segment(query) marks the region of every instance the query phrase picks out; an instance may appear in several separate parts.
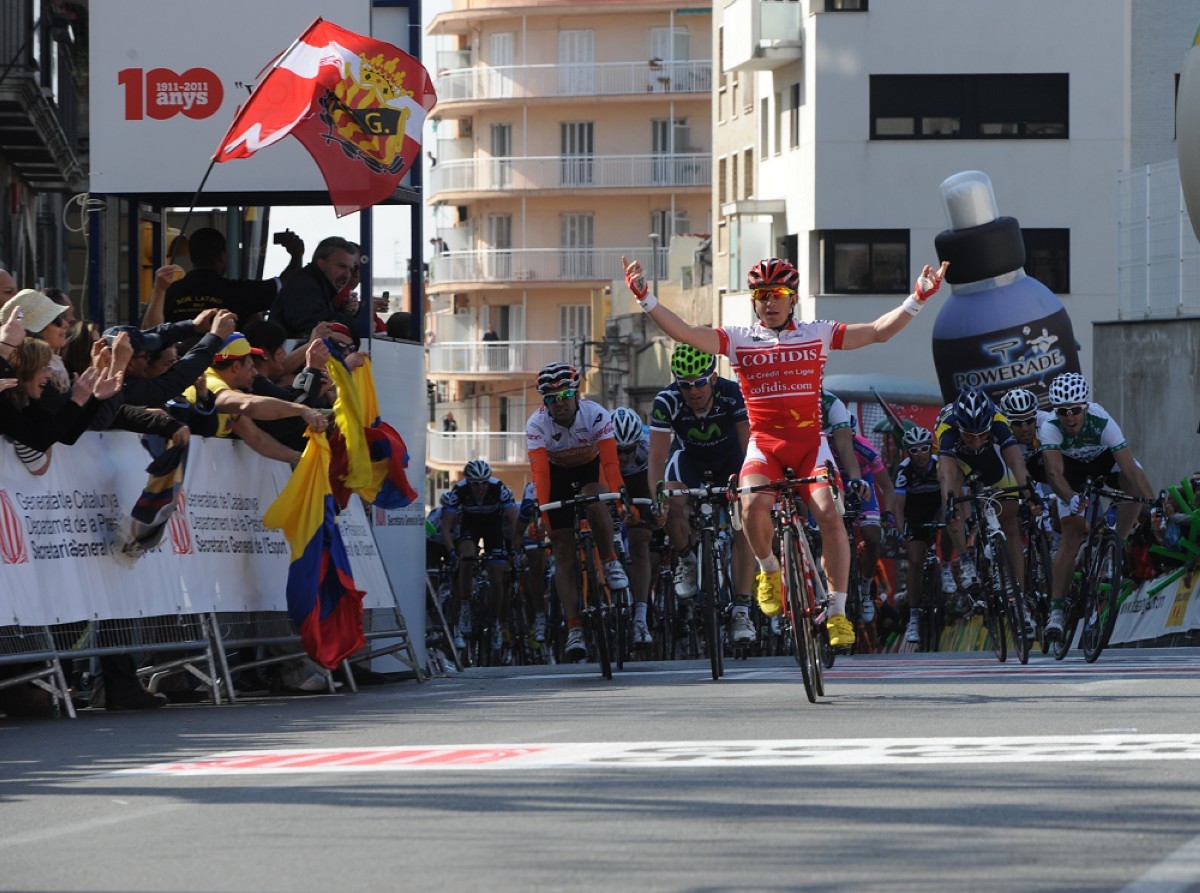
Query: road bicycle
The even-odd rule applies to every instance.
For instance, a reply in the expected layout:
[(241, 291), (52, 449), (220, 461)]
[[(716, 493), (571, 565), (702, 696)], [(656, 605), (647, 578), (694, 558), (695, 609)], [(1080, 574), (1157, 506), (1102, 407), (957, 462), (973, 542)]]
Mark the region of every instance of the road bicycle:
[(1062, 635), (1054, 639), (1051, 646), (1055, 659), (1062, 660), (1069, 651), (1077, 628), (1080, 627), (1079, 644), (1087, 663), (1095, 662), (1108, 644), (1118, 615), (1123, 583), (1123, 545), (1101, 508), (1101, 499), (1108, 499), (1112, 504), (1129, 503), (1153, 505), (1155, 500), (1138, 497), (1107, 487), (1103, 477), (1089, 478), (1081, 494), (1081, 501), (1086, 501), (1084, 515), (1088, 531), (1074, 562), (1072, 580), (1064, 599), (1064, 625)]
[(968, 591), (974, 613), (982, 616), (997, 659), (1003, 663), (1007, 657), (1006, 620), (1013, 633), (1012, 639), (1019, 663), (1028, 663), (1030, 639), (1025, 619), (1026, 615), (1024, 598), (1014, 572), (1007, 546), (1007, 538), (1000, 524), (1000, 498), (1017, 492), (1016, 488), (997, 488), (984, 485), (973, 473), (965, 480), (970, 493), (959, 497), (949, 496), (946, 517), (951, 518), (958, 504), (969, 505), (970, 516), (967, 520), (973, 529), (973, 552), (978, 581)]
[(577, 559), (576, 589), (585, 636), (590, 640), (602, 677), (611, 680), (614, 657), (619, 669), (623, 667), (623, 645), (630, 639), (630, 595), (627, 588), (611, 591), (607, 582), (587, 513), (588, 507), (595, 504), (621, 502), (629, 512), (628, 499), (623, 490), (615, 493), (585, 494), (544, 504), (538, 508), (544, 513), (565, 507), (573, 511)]
[(1044, 526), (1045, 517), (1031, 510), (1029, 505), (1021, 506), (1020, 517), (1025, 546), (1024, 551), (1025, 566), (1024, 581), (1025, 602), (1034, 623), (1033, 637), (1039, 644), (1043, 655), (1049, 653), (1050, 643), (1045, 634), (1045, 626), (1049, 616), (1052, 587), (1052, 562), (1047, 535)]
[(947, 608), (942, 578), (942, 564), (938, 551), (938, 543), (941, 532), (946, 526), (944, 522), (929, 522), (923, 525), (926, 547), (923, 563), (919, 569), (909, 568), (909, 573), (920, 573), (922, 599), (920, 607), (919, 633), (920, 637), (917, 648), (918, 652), (935, 652), (939, 651), (941, 634), (945, 627)]
[(697, 575), (697, 594), (693, 600), (692, 617), (703, 617), (704, 639), (714, 682), (724, 674), (724, 656), (726, 632), (732, 607), (731, 562), (732, 542), (729, 530), (721, 524), (727, 515), (731, 489), (737, 478), (726, 484), (713, 484), (708, 473), (700, 487), (667, 489), (660, 484), (656, 493), (659, 506), (667, 498), (687, 496), (693, 501), (690, 522), (696, 543)]
[[(816, 483), (829, 483), (840, 506), (841, 498), (836, 486), (837, 477), (831, 463), (827, 463), (825, 473), (798, 479), (792, 469), (785, 469), (785, 478), (763, 484), (732, 489), (730, 496), (769, 491), (776, 495), (775, 530), (780, 546), (784, 594), (783, 607), (783, 624), (791, 634), (794, 646), (794, 657), (800, 667), (807, 699), (813, 703), (824, 694), (823, 665), (818, 640), (827, 636), (824, 627), (829, 600), (822, 573), (813, 555), (806, 532), (808, 509), (799, 492), (799, 488)], [(740, 503), (734, 502), (734, 528), (740, 529)]]

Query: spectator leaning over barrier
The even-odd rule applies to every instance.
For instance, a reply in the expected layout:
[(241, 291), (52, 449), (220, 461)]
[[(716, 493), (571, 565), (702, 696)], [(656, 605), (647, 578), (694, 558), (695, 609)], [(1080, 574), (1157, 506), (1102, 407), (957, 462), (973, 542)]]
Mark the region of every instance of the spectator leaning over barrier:
[[(210, 365), (216, 352), (236, 328), (236, 318), (232, 312), (225, 310), (206, 310), (197, 315), (195, 319), (180, 323), (169, 323), (147, 330), (125, 325), (109, 327), (103, 334), (109, 343), (122, 332), (127, 332), (133, 350), (122, 391), (126, 403), (153, 408), (163, 408), (174, 398), (178, 397), (201, 376)], [(176, 344), (194, 339), (198, 334), (201, 338), (181, 359)]]
[(249, 343), (241, 333), (235, 332), (227, 338), (215, 355), (213, 363), (198, 382), (184, 392), (184, 398), (195, 406), (209, 394), (213, 395), (212, 410), (217, 420), (216, 437), (238, 437), (264, 457), (295, 464), (300, 460), (300, 451), (287, 447), (255, 425), (252, 420), (271, 420), (300, 416), (312, 430), (323, 431), (327, 426), (326, 416), (317, 409), (288, 401), (248, 393), (256, 373)]
[(65, 393), (70, 389), (70, 380), (59, 353), (66, 345), (67, 328), (66, 309), (39, 291), (31, 289), (22, 289), (0, 308), (0, 323), (6, 322), (17, 309), (24, 309), (24, 328), (27, 335), (39, 338), (48, 344), (52, 353), (50, 360), (51, 379), (58, 391)]
[(342, 237), (328, 237), (319, 244), (313, 254), (313, 260), (284, 284), (270, 309), (269, 319), (283, 327), (289, 338), (307, 339), (315, 327), (322, 322), (339, 322), (353, 327), (354, 319), (335, 308), (334, 300), (340, 290), (348, 285), (356, 260), (355, 245)]
[(202, 228), (193, 232), (187, 243), (193, 270), (167, 287), (163, 307), (163, 322), (177, 322), (192, 319), (206, 309), (224, 309), (233, 311), (242, 322), (246, 323), (255, 315), (269, 310), (283, 284), (301, 271), (305, 244), (296, 234), (289, 231), (279, 234), (280, 243), (290, 254), (290, 262), (277, 278), (262, 280), (233, 280), (226, 277), (228, 258), (226, 237), (216, 229)]
[[(318, 409), (329, 408), (333, 405), (327, 395), (331, 381), (324, 368), (331, 352), (323, 340), (317, 339), (306, 345), (306, 366), (301, 373), (293, 377), (283, 371), (283, 329), (267, 321), (252, 323), (253, 337), (247, 332), (247, 339), (251, 345), (251, 357), (256, 370), (250, 388), (251, 393), (301, 404)], [(258, 426), (275, 439), (299, 452), (303, 451), (305, 444), (305, 422), (299, 418), (255, 421)], [(256, 339), (265, 339), (266, 343), (275, 345), (274, 350), (255, 344)], [(292, 382), (289, 386), (279, 382), (287, 378)]]

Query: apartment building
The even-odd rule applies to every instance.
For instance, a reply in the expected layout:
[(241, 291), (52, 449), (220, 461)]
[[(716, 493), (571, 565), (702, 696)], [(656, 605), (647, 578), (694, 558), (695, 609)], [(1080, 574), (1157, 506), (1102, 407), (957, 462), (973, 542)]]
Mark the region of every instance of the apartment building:
[[(750, 317), (744, 274), (761, 256), (786, 255), (800, 270), (803, 315), (851, 322), (869, 320), (900, 303), (924, 263), (937, 263), (933, 237), (949, 226), (937, 187), (946, 177), (968, 169), (989, 174), (1001, 215), (1016, 217), (1024, 230), (1028, 272), (1056, 293), (1070, 313), (1085, 373), (1093, 369), (1092, 324), (1117, 314), (1118, 173), (1130, 165), (1132, 141), (1153, 142), (1132, 125), (1130, 83), (1141, 83), (1170, 109), (1172, 80), (1151, 81), (1131, 68), (1132, 8), (1160, 6), (1128, 0), (1013, 0), (999, 5), (955, 0), (718, 0), (713, 11), (717, 63), (714, 109), (714, 274), (720, 319), (741, 323)], [(830, 358), (828, 372), (904, 376), (936, 384), (930, 341), (937, 303), (891, 343)], [(1190, 30), (1167, 66), (1181, 63)]]
[[(712, 18), (707, 1), (454, 0), (452, 8), (434, 17), (427, 32), (447, 45), (426, 63), (434, 71), (439, 103), (433, 114), (437, 137), (427, 161), (426, 200), (433, 208), (435, 251), (428, 270), (426, 330), (430, 395), (427, 463), (433, 471), (430, 498), (459, 476), (464, 462), (482, 456), (514, 490), (529, 478), (524, 429), (527, 417), (540, 403), (534, 387), (537, 371), (549, 361), (569, 361), (588, 371), (584, 392), (598, 393), (605, 370), (605, 320), (613, 311), (612, 280), (621, 278), (620, 256), (640, 257), (652, 271), (665, 275), (672, 245), (683, 235), (711, 233), (711, 175)], [(451, 412), (454, 431), (442, 423)]]

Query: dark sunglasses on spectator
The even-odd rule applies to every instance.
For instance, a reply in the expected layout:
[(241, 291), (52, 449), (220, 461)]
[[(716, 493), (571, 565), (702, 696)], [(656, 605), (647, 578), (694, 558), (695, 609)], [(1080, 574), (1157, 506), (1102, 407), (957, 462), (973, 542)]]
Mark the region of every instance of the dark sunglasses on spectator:
[(65, 328), (69, 325), (65, 314), (59, 316), (52, 320), (52, 324), (61, 328)]
[(340, 350), (353, 349), (353, 342), (346, 342), (333, 339), (330, 339), (330, 343), (332, 344)]
[(931, 445), (922, 445), (924, 446), (911, 447), (907, 450), (910, 454), (915, 455), (928, 454), (931, 450)]
[(576, 389), (567, 389), (554, 394), (546, 394), (543, 398), (545, 406), (549, 406), (569, 400), (576, 395)]
[(682, 390), (689, 390), (695, 388), (701, 388), (707, 386), (711, 381), (712, 376), (708, 375), (689, 381), (681, 379), (677, 379), (677, 383)]
[(1079, 415), (1085, 412), (1086, 408), (1085, 406), (1064, 406), (1064, 407), (1055, 407), (1055, 414), (1060, 417), (1072, 416)]

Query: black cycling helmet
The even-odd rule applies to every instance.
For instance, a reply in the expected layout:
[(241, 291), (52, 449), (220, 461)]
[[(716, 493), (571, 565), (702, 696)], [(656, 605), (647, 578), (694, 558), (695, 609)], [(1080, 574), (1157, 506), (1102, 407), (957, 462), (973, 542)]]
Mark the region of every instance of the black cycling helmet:
[(995, 413), (995, 408), (986, 393), (979, 389), (967, 387), (960, 392), (953, 406), (953, 419), (960, 432), (971, 434), (982, 434), (988, 432), (992, 425)]

